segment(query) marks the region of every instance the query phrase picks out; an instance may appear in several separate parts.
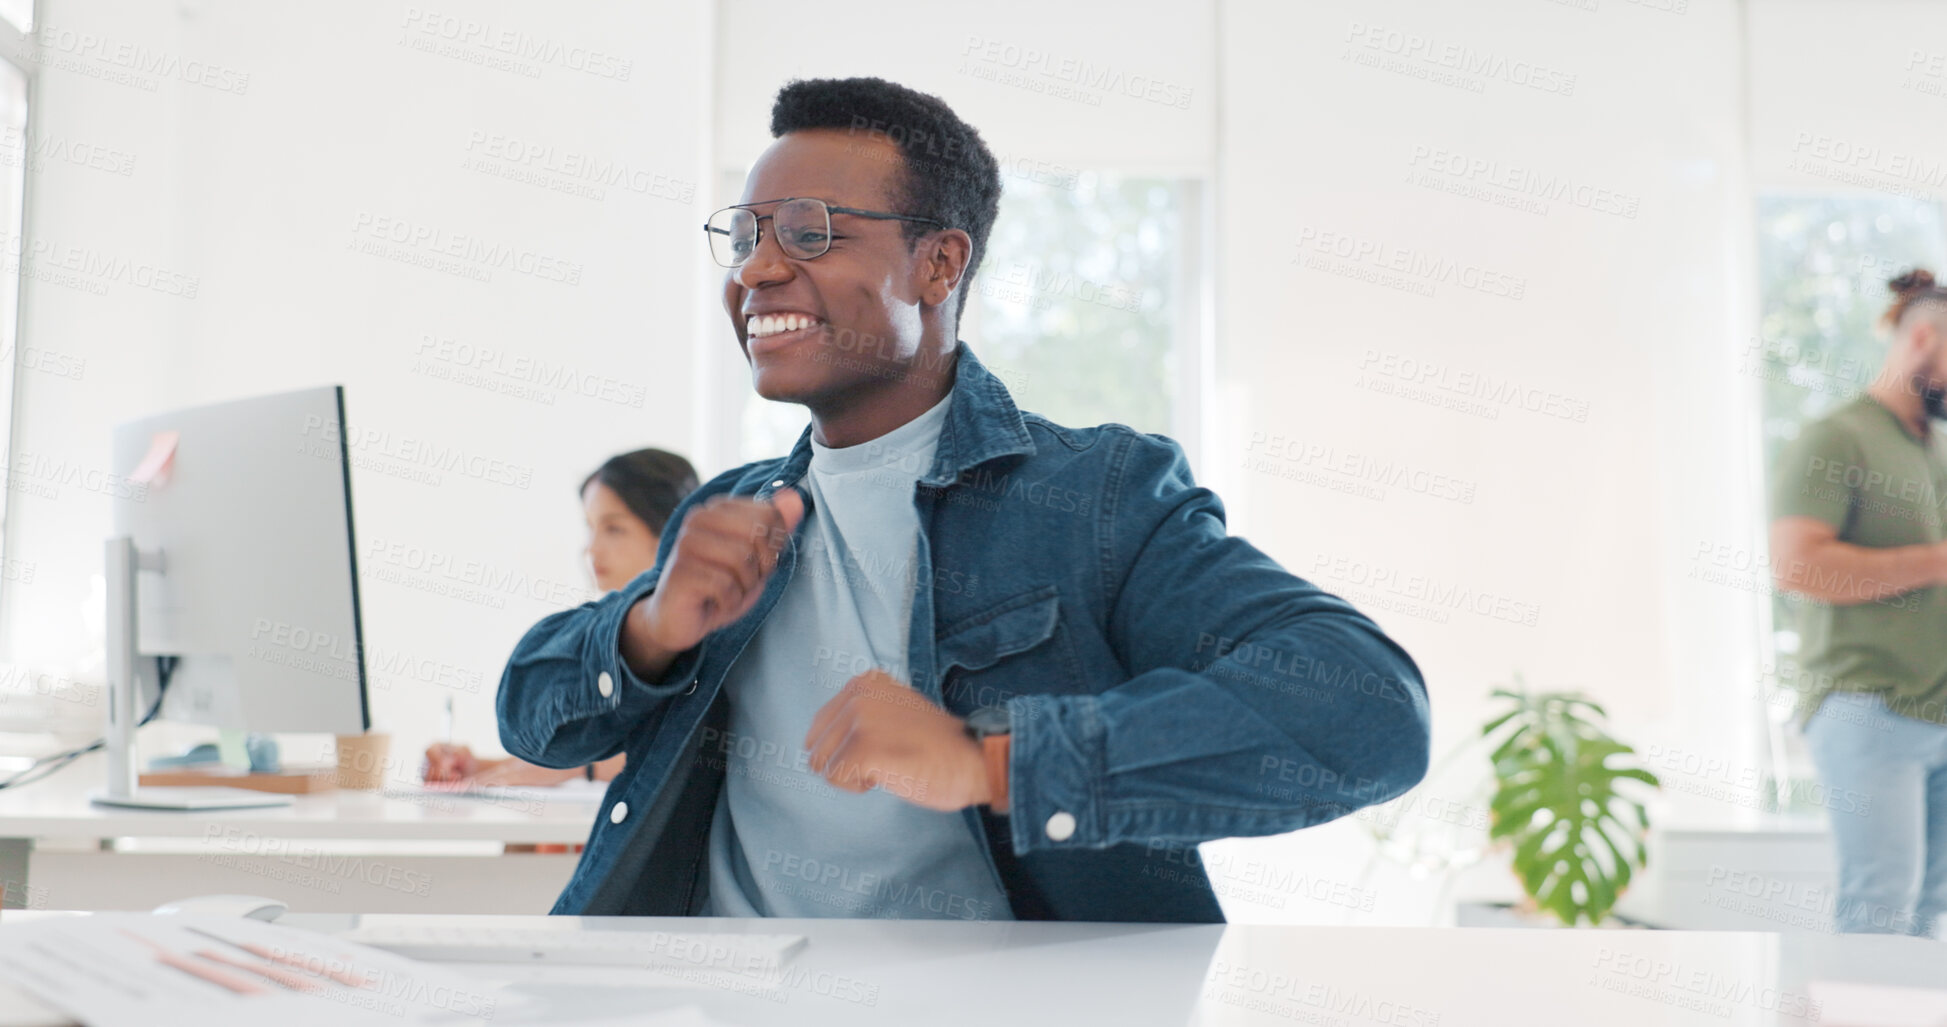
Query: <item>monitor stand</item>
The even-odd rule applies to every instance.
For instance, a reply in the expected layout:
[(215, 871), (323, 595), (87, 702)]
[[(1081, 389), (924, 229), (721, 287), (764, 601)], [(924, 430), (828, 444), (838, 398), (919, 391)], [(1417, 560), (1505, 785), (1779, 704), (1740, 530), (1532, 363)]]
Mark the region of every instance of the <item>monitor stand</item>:
[(138, 552), (131, 537), (122, 536), (108, 539), (105, 549), (107, 600), (107, 687), (105, 752), (107, 759), (106, 788), (89, 796), (93, 804), (122, 808), (181, 811), (289, 806), (293, 800), (289, 795), (223, 787), (165, 788), (136, 788), (135, 729), (140, 720), (136, 641), (136, 576), (139, 570), (162, 570), (163, 560), (160, 552)]

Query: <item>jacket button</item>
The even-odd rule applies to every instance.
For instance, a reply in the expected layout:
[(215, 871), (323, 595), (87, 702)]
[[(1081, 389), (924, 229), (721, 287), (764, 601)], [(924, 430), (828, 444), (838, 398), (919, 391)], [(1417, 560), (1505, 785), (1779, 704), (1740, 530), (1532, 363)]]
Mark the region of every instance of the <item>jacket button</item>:
[(1046, 824), (1046, 834), (1052, 841), (1059, 842), (1067, 841), (1074, 833), (1077, 825), (1073, 815), (1065, 811), (1058, 811), (1049, 818)]
[(605, 698), (612, 696), (614, 689), (612, 676), (608, 672), (604, 671), (598, 675), (597, 682), (598, 693)]
[(626, 818), (628, 810), (626, 802), (619, 801), (612, 807), (609, 819), (614, 824), (619, 824)]
[(773, 488), (782, 488), (786, 483), (783, 479), (773, 480), (771, 484)]

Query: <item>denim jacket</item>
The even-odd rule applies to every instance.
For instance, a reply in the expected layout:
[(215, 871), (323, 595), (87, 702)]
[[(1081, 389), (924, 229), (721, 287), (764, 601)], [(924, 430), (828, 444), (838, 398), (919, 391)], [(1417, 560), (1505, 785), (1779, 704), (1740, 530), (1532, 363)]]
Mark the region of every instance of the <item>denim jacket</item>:
[[(963, 816), (1019, 919), (1221, 922), (1222, 914), (1194, 846), (1205, 839), (1279, 834), (1325, 822), (1402, 794), (1426, 774), (1430, 730), (1427, 692), (1412, 658), (1348, 603), (1293, 575), (1226, 528), (1220, 499), (1196, 484), (1176, 442), (1115, 424), (1075, 429), (1023, 412), (963, 343), (933, 468), (913, 486), (919, 525), (908, 666), (911, 686), (956, 715), (1000, 705), (1012, 715), (1008, 813), (969, 806)], [(808, 428), (789, 455), (723, 473), (684, 500), (663, 532), (656, 566), (613, 594), (542, 619), (514, 648), (496, 697), (501, 739), (509, 753), (547, 767), (573, 767), (627, 752), (626, 766), (608, 789), (579, 865), (552, 911), (563, 914), (693, 915), (704, 899), (706, 838), (727, 764), (725, 675), (792, 580), (798, 540), (790, 540), (753, 610), (679, 656), (657, 683), (639, 680), (621, 659), (618, 641), (627, 609), (653, 591), (689, 508), (714, 495), (766, 497), (803, 479), (811, 457)]]

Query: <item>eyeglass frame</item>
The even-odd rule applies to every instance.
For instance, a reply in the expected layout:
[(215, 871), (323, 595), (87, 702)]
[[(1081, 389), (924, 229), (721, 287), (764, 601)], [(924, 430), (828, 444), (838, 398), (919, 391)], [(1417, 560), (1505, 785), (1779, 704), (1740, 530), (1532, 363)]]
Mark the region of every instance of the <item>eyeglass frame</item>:
[[(933, 218), (839, 206), (817, 197), (796, 196), (744, 204), (734, 204), (713, 212), (703, 226), (707, 239), (711, 233), (728, 235), (729, 233), (713, 229), (710, 224), (717, 214), (730, 210), (750, 210), (756, 222), (751, 252), (753, 256), (763, 237), (761, 221), (774, 218), (774, 214), (757, 214), (752, 208), (759, 205), (781, 204), (797, 200), (811, 200), (822, 204), (826, 211), (826, 221), (829, 229), (831, 214), (838, 213), (878, 220), (896, 220), (930, 224), (942, 229), (950, 227), (945, 223)], [(737, 269), (750, 260), (748, 256), (737, 264), (725, 264), (716, 257), (715, 248), (713, 244), (709, 248), (714, 262), (727, 269)], [(829, 231), (825, 250), (811, 257), (789, 259), (811, 260), (829, 253)]]

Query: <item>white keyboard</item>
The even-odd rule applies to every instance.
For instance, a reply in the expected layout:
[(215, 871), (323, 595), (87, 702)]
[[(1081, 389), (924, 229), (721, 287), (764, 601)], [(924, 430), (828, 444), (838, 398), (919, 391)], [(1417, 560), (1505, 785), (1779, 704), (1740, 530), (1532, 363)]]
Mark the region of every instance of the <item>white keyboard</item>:
[(468, 962), (612, 966), (654, 968), (677, 967), (751, 974), (775, 969), (806, 940), (803, 935), (574, 929), (384, 925), (358, 928), (338, 936), (341, 940), (383, 949), (401, 956), (435, 962)]

